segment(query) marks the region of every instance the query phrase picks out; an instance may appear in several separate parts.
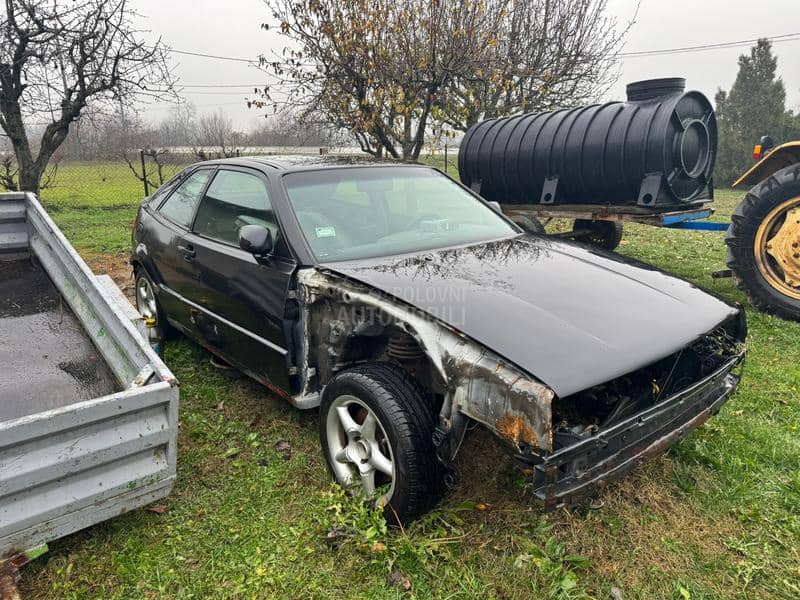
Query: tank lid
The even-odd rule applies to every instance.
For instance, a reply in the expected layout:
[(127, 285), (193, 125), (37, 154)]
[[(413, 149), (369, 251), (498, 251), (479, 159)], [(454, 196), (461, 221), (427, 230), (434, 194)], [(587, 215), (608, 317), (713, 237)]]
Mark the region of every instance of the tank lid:
[(639, 81), (627, 84), (626, 89), (627, 101), (638, 101), (647, 100), (669, 95), (680, 94), (684, 92), (686, 85), (686, 78), (674, 77), (672, 78), (662, 78)]

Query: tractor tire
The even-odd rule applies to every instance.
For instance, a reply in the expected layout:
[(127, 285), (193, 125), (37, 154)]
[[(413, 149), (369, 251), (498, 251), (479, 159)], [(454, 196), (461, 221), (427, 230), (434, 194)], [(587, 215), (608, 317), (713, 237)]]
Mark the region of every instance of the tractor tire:
[(800, 162), (781, 169), (751, 189), (733, 213), (726, 238), (728, 249), (728, 266), (733, 272), (738, 287), (744, 291), (753, 305), (760, 310), (790, 320), (800, 321)]
[(392, 525), (403, 525), (423, 514), (435, 505), (445, 492), (444, 469), (438, 458), (433, 439), (436, 420), (435, 411), (414, 379), (399, 365), (385, 361), (360, 365), (337, 374), (325, 388), (320, 409), (320, 433), (322, 448), (330, 473), (338, 483), (383, 507), (384, 518)]
[(582, 219), (576, 219), (573, 224), (574, 239), (577, 241), (591, 244), (607, 250), (613, 250), (617, 248), (621, 242), (623, 235), (623, 226), (621, 222), (605, 221), (597, 221)]

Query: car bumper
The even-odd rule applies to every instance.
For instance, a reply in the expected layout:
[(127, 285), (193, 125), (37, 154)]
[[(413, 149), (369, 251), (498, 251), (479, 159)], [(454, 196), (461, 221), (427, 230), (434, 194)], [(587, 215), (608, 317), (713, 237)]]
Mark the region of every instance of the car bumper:
[(739, 376), (731, 372), (744, 359), (744, 351), (728, 361), (713, 374), (683, 391), (632, 417), (581, 441), (557, 450), (534, 467), (534, 494), (549, 509), (569, 504), (595, 491), (609, 481), (621, 477), (644, 461), (663, 452), (715, 414), (731, 395), (739, 381)]

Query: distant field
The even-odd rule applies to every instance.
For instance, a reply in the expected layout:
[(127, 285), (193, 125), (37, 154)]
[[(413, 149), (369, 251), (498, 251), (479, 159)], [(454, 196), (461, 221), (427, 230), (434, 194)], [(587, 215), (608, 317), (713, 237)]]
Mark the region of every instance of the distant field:
[[(142, 509), (51, 544), (50, 552), (24, 569), (23, 591), (26, 598), (398, 598), (611, 598), (620, 589), (625, 599), (799, 598), (800, 590), (800, 326), (748, 310), (750, 352), (742, 385), (718, 416), (669, 451), (620, 482), (608, 486), (594, 505), (575, 510), (544, 513), (534, 504), (524, 479), (488, 436), (477, 430), (467, 441), (458, 459), (463, 483), (437, 510), (404, 531), (386, 531), (379, 516), (330, 487), (318, 443), (316, 411), (302, 413), (274, 398), (257, 384), (213, 370), (204, 350), (184, 340), (167, 344), (166, 359), (182, 384), (178, 483), (174, 494), (153, 512)], [(96, 171), (106, 174), (100, 180), (90, 166), (62, 166), (62, 177), (73, 172), (81, 184), (45, 192), (44, 201), (65, 233), (97, 270), (112, 268), (123, 285), (130, 227), (141, 192), (135, 179), (125, 183), (124, 165), (106, 164)], [(713, 280), (711, 272), (724, 267), (724, 234), (674, 231), (627, 225), (620, 252), (652, 263), (736, 302), (746, 301), (729, 280)], [(725, 189), (718, 193), (717, 218), (725, 221), (743, 194)]]

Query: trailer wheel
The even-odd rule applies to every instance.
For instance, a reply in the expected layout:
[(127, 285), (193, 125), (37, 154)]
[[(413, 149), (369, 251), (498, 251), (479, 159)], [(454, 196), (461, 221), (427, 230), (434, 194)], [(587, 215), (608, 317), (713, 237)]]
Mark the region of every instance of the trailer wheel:
[(760, 310), (774, 314), (785, 319), (800, 320), (800, 162), (778, 171), (752, 189), (734, 211), (726, 239), (729, 250), (728, 265), (734, 273), (738, 285), (748, 296), (753, 305)]
[(177, 333), (175, 329), (169, 324), (162, 308), (154, 292), (155, 286), (144, 269), (141, 267), (135, 270), (135, 302), (137, 311), (146, 319), (155, 319), (155, 326), (160, 335), (161, 340), (174, 339)]
[(401, 367), (390, 363), (370, 363), (341, 372), (326, 386), (320, 409), (320, 434), (323, 451), (330, 473), (339, 484), (383, 507), (385, 519), (392, 524), (403, 524), (421, 515), (433, 506), (444, 493), (443, 472), (433, 442), (435, 422), (434, 412), (415, 382)]
[(512, 221), (524, 230), (528, 232), (540, 235), (545, 235), (546, 231), (544, 225), (537, 218), (524, 215), (513, 215), (511, 218)]
[(574, 240), (592, 244), (608, 250), (615, 250), (619, 245), (623, 236), (623, 227), (622, 223), (613, 221), (599, 221), (583, 219), (575, 219), (573, 226)]

